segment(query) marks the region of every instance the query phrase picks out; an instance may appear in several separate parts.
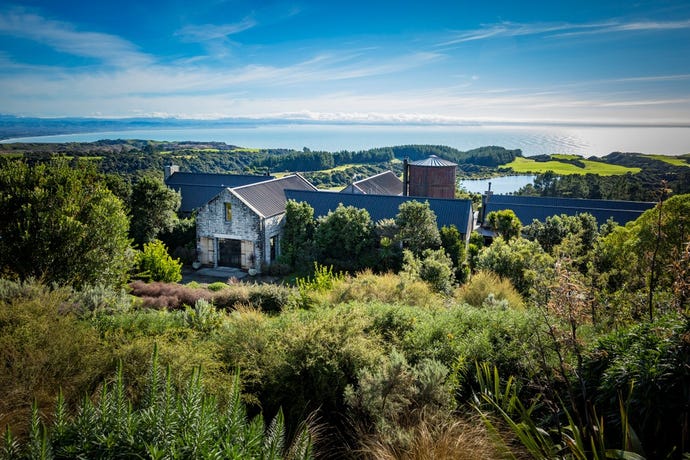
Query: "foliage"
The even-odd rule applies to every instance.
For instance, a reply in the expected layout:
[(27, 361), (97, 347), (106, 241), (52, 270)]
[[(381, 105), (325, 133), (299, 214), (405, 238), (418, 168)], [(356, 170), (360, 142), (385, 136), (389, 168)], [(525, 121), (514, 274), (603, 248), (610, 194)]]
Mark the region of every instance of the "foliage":
[(286, 204), (285, 224), (283, 230), (283, 236), (281, 240), (281, 258), (288, 264), (297, 270), (302, 271), (309, 268), (315, 257), (315, 252), (313, 240), (315, 231), (314, 210), (308, 203), (288, 200)]
[(496, 302), (505, 302), (507, 307), (519, 309), (523, 307), (523, 299), (508, 280), (500, 277), (491, 271), (479, 271), (470, 278), (469, 282), (456, 291), (456, 298), (475, 307), (479, 307), (490, 304), (496, 304)]
[(345, 207), (341, 203), (337, 208), (319, 219), (314, 239), (318, 250), (318, 260), (323, 265), (332, 265), (335, 270), (353, 272), (362, 268), (373, 265), (375, 253), (374, 249), (377, 243), (374, 231), (374, 225), (367, 211), (350, 206)]
[(399, 207), (399, 211), (395, 218), (395, 223), (398, 229), (396, 240), (402, 243), (403, 248), (407, 249), (412, 252), (415, 256), (419, 257), (425, 249), (437, 249), (442, 245), (435, 214), (430, 208), (428, 202), (423, 203), (413, 200), (402, 203)]
[(91, 167), (83, 166), (73, 169), (64, 161), (57, 160), (46, 164), (30, 166), (22, 162), (6, 162), (0, 169), (0, 273), (24, 279), (31, 277), (40, 278), (47, 282), (72, 285), (78, 288), (85, 285), (119, 285), (123, 283), (132, 262), (127, 235), (129, 223), (121, 202), (108, 190), (103, 181)]
[(618, 394), (625, 395), (627, 411), (632, 424), (650, 458), (665, 458), (675, 449), (675, 459), (679, 452), (687, 451), (690, 440), (687, 428), (690, 411), (690, 371), (687, 364), (690, 360), (690, 322), (687, 317), (675, 313), (660, 317), (652, 322), (646, 321), (621, 330), (611, 332), (600, 337), (585, 361), (584, 366), (588, 391), (605, 417), (610, 418), (616, 414)]
[(670, 198), (661, 205), (646, 211), (636, 220), (623, 227), (618, 227), (604, 238), (598, 246), (596, 262), (598, 272), (610, 290), (617, 290), (625, 287), (630, 290), (645, 289), (649, 291), (671, 291), (676, 280), (674, 265), (682, 259), (690, 233), (690, 195), (679, 195)]
[(454, 224), (449, 226), (443, 226), (440, 231), (441, 244), (447, 256), (449, 256), (453, 263), (455, 280), (460, 284), (465, 283), (469, 276), (469, 267), (466, 261), (466, 257), (465, 242), (460, 233)]
[(113, 458), (122, 456), (160, 458), (200, 458), (223, 457), (227, 458), (306, 459), (313, 457), (312, 437), (307, 428), (300, 429), (291, 445), (286, 444), (286, 429), (282, 411), (278, 413), (269, 425), (265, 425), (261, 415), (249, 420), (245, 406), (241, 400), (239, 379), (235, 377), (227, 406), (222, 408), (214, 397), (205, 393), (201, 383), (201, 370), (197, 369), (190, 377), (188, 385), (180, 391), (172, 385), (169, 369), (165, 374), (160, 370), (155, 352), (146, 395), (140, 406), (136, 407), (128, 400), (121, 367), (112, 383), (104, 383), (99, 400), (95, 403), (86, 397), (72, 417), (68, 414), (62, 398), (58, 398), (54, 421), (49, 429), (35, 411), (32, 415), (31, 432), (26, 444), (17, 446), (26, 458)]
[(149, 176), (143, 176), (134, 184), (129, 204), (131, 219), (130, 234), (137, 246), (154, 241), (162, 232), (170, 232), (175, 228), (178, 219), (176, 213), (181, 203), (181, 194), (169, 188), (159, 179)]
[(524, 296), (529, 296), (539, 280), (544, 277), (548, 278), (554, 264), (553, 260), (541, 247), (538, 243), (521, 238), (508, 242), (499, 237), (495, 239), (491, 245), (480, 252), (477, 264), (478, 268), (492, 271), (501, 277), (509, 279), (517, 290)]
[[(617, 458), (631, 460), (645, 460), (642, 456), (628, 449), (633, 447), (629, 440), (629, 427), (626, 423), (622, 428), (623, 436), (623, 449), (607, 448), (604, 420), (597, 417), (595, 410), (587, 425), (580, 425), (571, 417), (567, 409), (561, 408), (568, 422), (551, 433), (541, 427), (536, 417), (536, 411), (539, 401), (539, 397), (528, 406), (521, 401), (517, 382), (511, 377), (502, 383), (498, 370), (485, 363), (476, 364), (476, 373), (480, 388), (475, 395), (474, 407), (480, 414), (488, 428), (496, 434), (494, 439), (501, 440), (496, 420), (491, 414), (495, 414), (513, 433), (516, 439), (529, 453), (531, 458), (546, 460), (559, 459), (587, 459), (602, 460), (610, 458)], [(506, 458), (517, 458), (508, 445), (504, 443)], [(622, 419), (627, 420), (623, 406), (621, 406)]]
[(520, 236), (522, 228), (522, 224), (513, 211), (509, 209), (489, 212), (485, 218), (485, 222), (506, 241), (509, 241), (514, 238), (518, 238)]
[(544, 250), (553, 255), (554, 248), (560, 244), (566, 237), (581, 236), (584, 250), (591, 250), (597, 235), (597, 222), (591, 214), (587, 213), (583, 213), (573, 216), (569, 216), (565, 214), (550, 216), (546, 218), (544, 222), (539, 221), (535, 219), (532, 223), (524, 228), (522, 232), (526, 239), (538, 241)]
[(442, 249), (435, 250), (427, 249), (421, 254), (421, 258), (417, 259), (410, 250), (403, 250), (403, 267), (402, 274), (411, 279), (418, 279), (427, 282), (434, 291), (439, 293), (448, 294), (452, 291), (453, 283), (453, 267), (451, 259), (446, 255)]
[(19, 284), (3, 280), (3, 294), (0, 300), (0, 422), (2, 426), (17, 424), (28, 418), (28, 409), (32, 399), (42, 412), (50, 405), (60, 387), (67, 393), (71, 402), (91, 389), (104, 372), (108, 372), (112, 354), (101, 341), (97, 332), (85, 323), (77, 321), (74, 315), (62, 312), (65, 306), (71, 304), (70, 291), (65, 288), (53, 290), (34, 281)]
[(361, 369), (358, 373), (356, 386), (351, 385), (345, 388), (345, 399), (349, 409), (357, 420), (371, 420), (379, 437), (393, 445), (401, 444), (397, 447), (403, 451), (409, 442), (405, 428), (419, 424), (422, 415), (446, 412), (452, 407), (451, 389), (445, 381), (449, 370), (437, 361), (424, 360), (415, 365), (410, 365), (403, 354), (394, 349), (387, 357), (383, 358), (374, 367)]
[(182, 264), (179, 259), (175, 260), (169, 255), (165, 246), (160, 240), (154, 240), (148, 243), (144, 243), (143, 251), (137, 252), (136, 273), (134, 276), (139, 279), (173, 283), (182, 280), (181, 270)]

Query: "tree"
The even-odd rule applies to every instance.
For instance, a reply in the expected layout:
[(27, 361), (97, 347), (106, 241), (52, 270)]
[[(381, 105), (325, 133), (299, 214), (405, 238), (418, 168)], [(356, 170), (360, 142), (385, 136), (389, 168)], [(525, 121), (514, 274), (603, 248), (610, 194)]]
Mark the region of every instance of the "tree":
[(182, 278), (181, 270), (182, 264), (178, 259), (173, 259), (168, 253), (166, 246), (159, 240), (155, 240), (144, 244), (143, 251), (137, 253), (137, 272), (135, 276), (141, 279), (174, 283), (179, 282)]
[(505, 210), (493, 211), (486, 216), (486, 222), (506, 241), (519, 237), (522, 228), (522, 224), (513, 211), (506, 208)]
[(518, 291), (525, 296), (530, 295), (538, 279), (543, 276), (548, 278), (549, 274), (553, 269), (554, 262), (552, 257), (547, 254), (536, 241), (532, 241), (522, 238), (518, 238), (508, 242), (499, 237), (494, 240), (492, 244), (481, 251), (476, 268), (489, 270), (500, 276), (510, 280)]
[(107, 187), (93, 167), (85, 164), (73, 169), (63, 159), (31, 166), (23, 162), (8, 162), (0, 168), (0, 271), (3, 275), (26, 279), (30, 277), (41, 278), (45, 281), (78, 287), (91, 284), (118, 285), (125, 282), (133, 260), (128, 237), (129, 223), (122, 203)]
[(466, 261), (466, 256), (465, 243), (460, 233), (455, 225), (451, 225), (449, 226), (443, 226), (440, 231), (440, 235), (443, 249), (452, 261), (455, 273), (455, 278), (458, 283), (466, 283), (469, 273)]
[(374, 225), (369, 214), (366, 210), (340, 204), (336, 210), (319, 219), (318, 226), (315, 233), (315, 240), (319, 255), (319, 262), (324, 265), (332, 265), (336, 270), (353, 271), (372, 265), (375, 261), (376, 236), (374, 230)]
[(367, 266), (371, 266), (374, 261), (373, 257), (376, 244), (376, 236), (373, 223), (367, 211), (350, 206), (345, 207), (341, 203), (336, 210), (319, 219), (315, 235), (315, 240), (320, 262), (325, 265), (333, 265), (337, 270), (353, 271)]
[(428, 201), (423, 203), (416, 201), (406, 201), (399, 206), (399, 211), (395, 218), (395, 222), (398, 228), (397, 241), (401, 242), (404, 248), (409, 250), (418, 258), (425, 249), (438, 249), (441, 244), (441, 240), (439, 232), (435, 213), (430, 208)]
[(143, 176), (133, 187), (130, 202), (131, 225), (130, 234), (136, 245), (142, 245), (155, 239), (162, 232), (171, 232), (178, 220), (176, 213), (181, 203), (181, 198), (179, 193), (167, 187), (161, 180), (148, 176)]
[(312, 266), (313, 260), (315, 259), (314, 248), (314, 234), (316, 223), (314, 219), (314, 210), (307, 202), (297, 202), (293, 200), (288, 200), (286, 207), (285, 222), (281, 244), (281, 258), (286, 263), (298, 271), (305, 270)]

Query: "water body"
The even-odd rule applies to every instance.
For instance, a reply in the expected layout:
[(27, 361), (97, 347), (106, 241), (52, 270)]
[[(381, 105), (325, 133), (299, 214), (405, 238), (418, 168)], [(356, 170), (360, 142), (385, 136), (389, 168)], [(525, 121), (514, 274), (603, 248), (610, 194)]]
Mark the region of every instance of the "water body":
[(464, 180), (460, 181), (460, 186), (469, 192), (474, 193), (485, 193), (489, 188), (489, 183), (492, 191), (497, 194), (509, 194), (517, 191), (528, 184), (533, 183), (535, 176), (531, 175), (517, 175), (515, 176), (502, 176), (489, 179), (471, 180)]
[(448, 145), (463, 151), (483, 146), (495, 145), (511, 149), (521, 149), (525, 156), (560, 153), (576, 154), (586, 156), (602, 156), (615, 151), (675, 155), (690, 153), (690, 127), (626, 127), (478, 125), (464, 126), (325, 124), (261, 124), (249, 127), (245, 125), (208, 129), (195, 128), (118, 131), (21, 138), (2, 141), (2, 143), (15, 142), (91, 142), (103, 139), (147, 139), (165, 141), (217, 141), (248, 148), (282, 148), (336, 151), (343, 150), (361, 150), (378, 147), (412, 144)]

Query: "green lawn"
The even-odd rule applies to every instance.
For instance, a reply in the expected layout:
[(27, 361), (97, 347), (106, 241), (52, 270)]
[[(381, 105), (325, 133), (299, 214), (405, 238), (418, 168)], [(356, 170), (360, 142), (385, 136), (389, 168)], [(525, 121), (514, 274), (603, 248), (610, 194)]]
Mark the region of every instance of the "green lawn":
[(683, 166), (690, 167), (690, 165), (684, 158), (675, 156), (659, 155), (643, 155), (646, 157), (650, 158), (670, 164), (676, 166)]
[[(574, 165), (557, 161), (537, 162), (528, 158), (521, 157), (517, 157), (513, 162), (500, 166), (499, 169), (511, 169), (517, 173), (544, 173), (548, 171), (552, 171), (558, 175), (585, 174), (589, 173), (604, 176), (620, 175), (628, 173), (637, 173), (641, 171), (641, 168), (634, 168), (608, 164), (584, 159), (576, 156), (570, 159), (578, 159), (584, 163), (585, 167), (581, 168)], [(563, 157), (570, 157), (568, 154)], [(555, 155), (551, 157), (559, 157)]]

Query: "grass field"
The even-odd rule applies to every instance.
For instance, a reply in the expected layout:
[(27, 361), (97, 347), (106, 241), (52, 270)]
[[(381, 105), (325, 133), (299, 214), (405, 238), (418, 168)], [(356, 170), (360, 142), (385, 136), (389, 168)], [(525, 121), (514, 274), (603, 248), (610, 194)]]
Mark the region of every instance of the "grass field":
[(690, 167), (690, 163), (686, 162), (684, 158), (674, 156), (658, 155), (643, 155), (646, 157), (661, 161), (675, 166), (683, 166)]
[(628, 173), (639, 173), (641, 169), (608, 164), (584, 159), (576, 156), (564, 155), (555, 155), (551, 157), (563, 157), (563, 159), (577, 159), (586, 165), (584, 168), (554, 160), (545, 162), (537, 162), (528, 158), (521, 157), (517, 157), (513, 162), (500, 166), (499, 169), (511, 169), (517, 173), (544, 173), (548, 171), (552, 171), (559, 175), (584, 174), (590, 173), (605, 176), (620, 175)]

